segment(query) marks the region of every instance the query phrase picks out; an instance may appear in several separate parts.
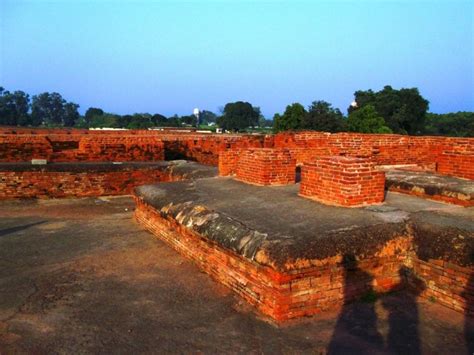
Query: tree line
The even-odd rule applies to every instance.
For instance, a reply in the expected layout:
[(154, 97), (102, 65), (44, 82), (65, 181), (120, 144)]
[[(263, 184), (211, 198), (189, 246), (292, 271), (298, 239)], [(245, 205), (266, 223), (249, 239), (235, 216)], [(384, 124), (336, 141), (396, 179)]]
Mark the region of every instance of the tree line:
[(428, 113), (429, 103), (419, 92), (417, 88), (403, 88), (398, 90), (386, 85), (381, 91), (359, 90), (354, 93), (355, 101), (348, 107), (346, 115), (326, 101), (322, 100), (313, 101), (306, 109), (301, 103), (294, 103), (287, 106), (284, 112), (275, 114), (272, 121), (267, 119), (261, 114), (260, 108), (244, 101), (231, 102), (222, 107), (219, 114), (206, 110), (200, 111), (199, 119), (194, 115), (174, 116), (168, 117), (162, 114), (138, 113), (127, 115), (120, 115), (106, 112), (100, 108), (90, 107), (82, 117), (78, 111), (79, 105), (65, 100), (59, 93), (43, 93), (30, 97), (27, 93), (20, 91), (11, 92), (0, 87), (0, 125), (19, 126), (75, 127), (80, 128), (106, 127), (117, 128), (142, 129), (154, 127), (187, 127), (199, 125), (217, 125), (225, 130), (242, 132), (271, 127), (274, 132), (290, 130), (312, 130), (332, 132), (391, 133), (416, 135), (420, 134), (474, 137), (474, 112), (463, 112), (444, 114)]

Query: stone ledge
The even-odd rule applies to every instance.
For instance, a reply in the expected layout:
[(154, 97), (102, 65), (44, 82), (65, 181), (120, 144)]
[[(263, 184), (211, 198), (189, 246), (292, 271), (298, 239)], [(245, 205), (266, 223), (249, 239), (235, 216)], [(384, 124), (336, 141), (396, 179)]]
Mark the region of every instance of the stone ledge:
[(436, 200), (468, 207), (474, 205), (474, 182), (471, 180), (445, 176), (427, 172), (404, 171), (398, 170), (386, 171), (386, 188), (391, 191), (399, 192)]
[[(331, 308), (337, 308), (347, 301), (347, 288), (351, 289), (351, 300), (360, 297), (369, 290), (384, 292), (405, 287), (408, 277), (403, 270), (414, 265), (413, 275), (426, 285), (421, 295), (427, 297), (441, 289), (444, 293), (440, 303), (459, 311), (465, 311), (474, 299), (474, 290), (464, 290), (469, 276), (474, 270), (474, 226), (468, 223), (471, 215), (459, 206), (459, 215), (439, 216), (446, 206), (427, 201), (413, 201), (413, 197), (395, 196), (395, 203), (390, 196), (386, 205), (355, 210), (322, 205), (296, 197), (297, 187), (258, 187), (241, 183), (228, 178), (215, 178), (142, 186), (135, 189), (136, 217), (140, 223), (179, 252), (195, 261), (199, 267), (240, 295), (263, 313), (277, 321), (315, 314)], [(400, 210), (399, 205), (407, 205), (407, 210)]]

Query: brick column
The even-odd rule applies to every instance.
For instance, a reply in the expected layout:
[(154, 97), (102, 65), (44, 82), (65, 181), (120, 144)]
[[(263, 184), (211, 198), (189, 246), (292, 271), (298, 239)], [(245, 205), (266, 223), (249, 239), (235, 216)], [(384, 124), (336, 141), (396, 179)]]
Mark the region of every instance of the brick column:
[(219, 152), (218, 163), (218, 168), (219, 176), (227, 176), (235, 174), (241, 149), (224, 149)]
[(329, 156), (327, 157), (321, 157), (312, 162), (304, 164), (302, 168), (302, 176), (300, 188), (300, 196), (316, 200), (326, 204), (352, 207), (382, 203), (384, 199), (385, 173), (375, 169), (375, 164), (367, 158), (359, 158), (336, 156)]
[(289, 149), (257, 148), (251, 148), (249, 149), (241, 150), (238, 159), (236, 170), (236, 179), (248, 183), (258, 185), (280, 185), (295, 184), (296, 161), (291, 155)]

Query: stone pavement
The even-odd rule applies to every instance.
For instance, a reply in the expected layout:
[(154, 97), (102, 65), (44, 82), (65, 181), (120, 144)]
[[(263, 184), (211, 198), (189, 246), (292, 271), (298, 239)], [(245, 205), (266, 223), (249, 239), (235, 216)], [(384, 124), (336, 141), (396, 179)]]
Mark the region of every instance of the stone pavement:
[(259, 353), (410, 353), (472, 353), (474, 349), (474, 322), (457, 313), (429, 301), (418, 301), (406, 293), (395, 293), (379, 298), (373, 297), (345, 306), (340, 313), (330, 313), (278, 327), (267, 322), (225, 288), (198, 271), (195, 265), (140, 228), (132, 219), (133, 202), (128, 196), (118, 198), (13, 201), (0, 203), (0, 353), (34, 352), (43, 353), (191, 352), (220, 353), (250, 352)]

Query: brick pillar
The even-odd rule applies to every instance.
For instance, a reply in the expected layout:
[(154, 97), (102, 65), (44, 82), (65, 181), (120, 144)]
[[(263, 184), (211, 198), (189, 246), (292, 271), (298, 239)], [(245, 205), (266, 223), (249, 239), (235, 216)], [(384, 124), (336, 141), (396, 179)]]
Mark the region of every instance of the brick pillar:
[(352, 207), (382, 203), (384, 199), (385, 173), (375, 169), (375, 164), (367, 158), (359, 158), (336, 156), (329, 156), (327, 157), (321, 157), (312, 162), (304, 164), (302, 168), (302, 175), (300, 189), (300, 196), (316, 200), (326, 204)]
[(218, 163), (218, 168), (219, 176), (227, 176), (235, 174), (241, 149), (224, 149), (219, 152)]
[(238, 159), (236, 171), (236, 179), (248, 183), (258, 185), (280, 185), (295, 184), (296, 161), (291, 155), (289, 149), (257, 148), (251, 148), (249, 149), (241, 150)]

